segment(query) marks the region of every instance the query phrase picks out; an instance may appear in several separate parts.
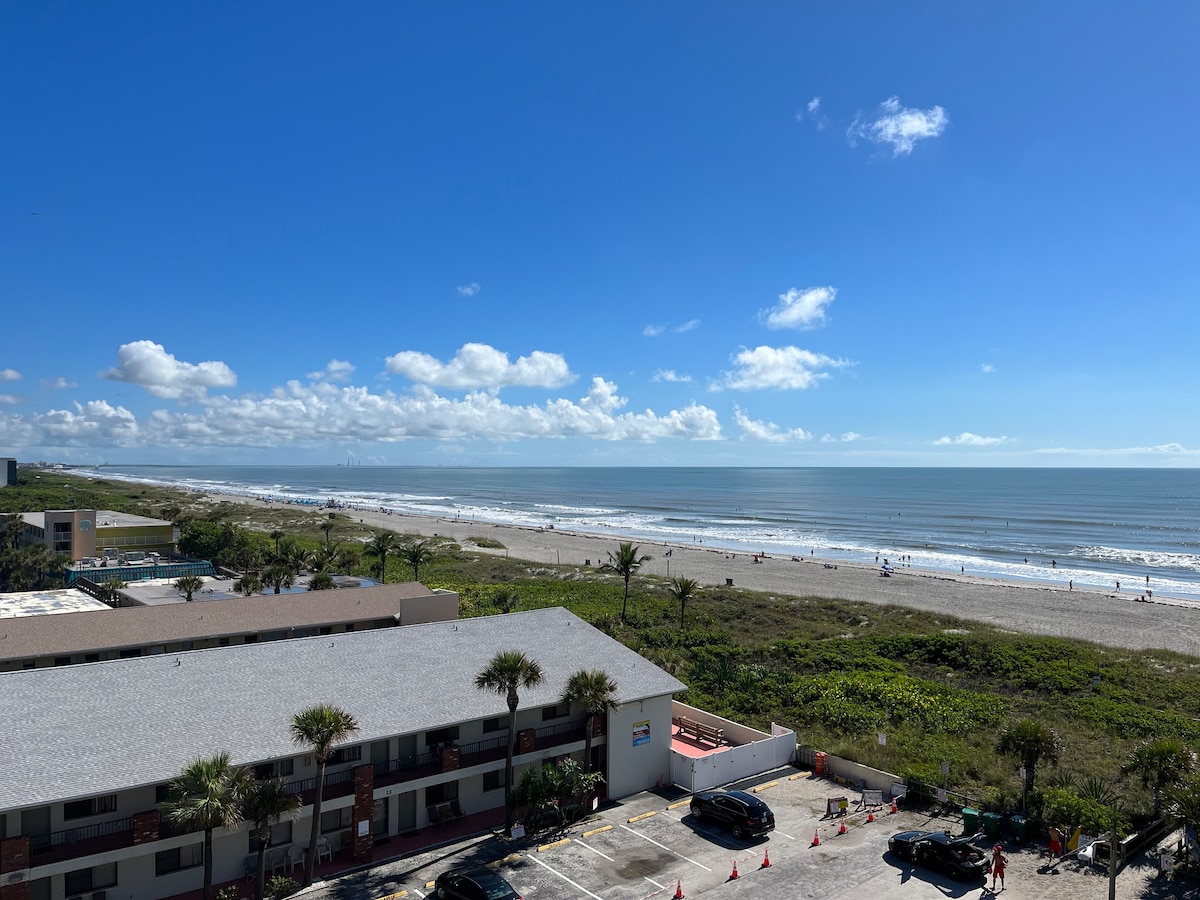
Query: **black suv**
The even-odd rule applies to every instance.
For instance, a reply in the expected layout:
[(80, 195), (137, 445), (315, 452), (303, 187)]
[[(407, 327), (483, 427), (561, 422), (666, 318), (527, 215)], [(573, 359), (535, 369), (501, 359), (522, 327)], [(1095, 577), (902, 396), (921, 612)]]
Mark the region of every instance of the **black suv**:
[(768, 806), (756, 796), (742, 791), (711, 791), (695, 795), (690, 804), (691, 813), (697, 820), (710, 820), (727, 825), (735, 838), (741, 840), (748, 836), (762, 836), (775, 829), (775, 818)]
[(474, 869), (445, 872), (438, 876), (435, 883), (436, 896), (448, 900), (521, 900), (520, 895), (499, 875), (487, 868)]

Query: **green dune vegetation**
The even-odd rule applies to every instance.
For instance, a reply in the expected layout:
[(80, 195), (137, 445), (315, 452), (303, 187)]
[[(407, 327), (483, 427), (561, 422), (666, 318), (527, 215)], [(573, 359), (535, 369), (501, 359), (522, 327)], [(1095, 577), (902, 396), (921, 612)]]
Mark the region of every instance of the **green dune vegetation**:
[[(1123, 828), (1146, 820), (1158, 809), (1200, 819), (1200, 781), (1190, 749), (1200, 748), (1200, 659), (1167, 651), (1117, 649), (1076, 641), (1004, 631), (979, 623), (893, 606), (752, 592), (734, 587), (705, 587), (686, 594), (686, 619), (680, 610), (678, 584), (634, 572), (627, 583), (621, 572), (533, 564), (478, 549), (503, 549), (494, 538), (464, 545), (422, 535), (397, 535), (382, 562), (388, 582), (411, 579), (415, 545), (423, 583), (459, 592), (462, 616), (481, 616), (549, 606), (564, 606), (689, 684), (685, 702), (761, 728), (774, 721), (796, 730), (799, 743), (939, 787), (943, 760), (949, 763), (948, 789), (989, 810), (1020, 811), (1023, 787), (1017, 769), (1026, 764), (1028, 813), (1059, 825), (1100, 832), (1115, 811)], [(0, 511), (75, 506), (101, 507), (175, 519), (182, 527), (185, 552), (221, 557), (230, 564), (255, 565), (290, 545), (316, 559), (340, 549), (342, 570), (377, 576), (382, 560), (366, 552), (377, 532), (346, 516), (308, 508), (270, 509), (209, 500), (183, 492), (44, 474), (36, 483), (23, 471), (21, 484), (0, 493)]]

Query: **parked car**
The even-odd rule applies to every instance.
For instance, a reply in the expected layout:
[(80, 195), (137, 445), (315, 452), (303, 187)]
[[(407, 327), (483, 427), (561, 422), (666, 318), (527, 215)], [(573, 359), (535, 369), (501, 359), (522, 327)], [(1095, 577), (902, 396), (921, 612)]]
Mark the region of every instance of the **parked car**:
[(739, 791), (710, 791), (695, 795), (691, 800), (690, 811), (697, 820), (711, 820), (728, 826), (734, 837), (740, 840), (748, 836), (762, 836), (775, 829), (775, 817), (765, 802), (750, 793)]
[(448, 900), (523, 900), (507, 881), (490, 869), (484, 868), (474, 868), (467, 870), (461, 870), (444, 872), (437, 877), (435, 883), (436, 896)]
[(921, 866), (946, 873), (956, 880), (978, 880), (984, 877), (990, 865), (986, 854), (971, 843), (973, 836), (953, 838), (946, 832), (906, 831), (892, 836), (888, 841), (889, 850), (898, 858), (911, 861)]

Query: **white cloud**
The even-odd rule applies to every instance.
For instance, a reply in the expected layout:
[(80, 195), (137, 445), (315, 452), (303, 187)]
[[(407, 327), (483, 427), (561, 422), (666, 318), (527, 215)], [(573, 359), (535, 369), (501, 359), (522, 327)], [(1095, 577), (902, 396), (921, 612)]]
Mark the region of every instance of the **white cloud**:
[(210, 361), (194, 364), (179, 361), (159, 344), (146, 340), (121, 345), (118, 352), (118, 366), (103, 374), (107, 379), (141, 386), (155, 396), (168, 399), (198, 400), (204, 397), (208, 387), (231, 387), (237, 384), (237, 376), (224, 362)]
[(810, 440), (812, 435), (801, 428), (785, 430), (772, 422), (751, 419), (740, 407), (735, 405), (734, 412), (736, 422), (742, 430), (742, 440), (758, 440), (775, 443)]
[(20, 380), (23, 376), (17, 371), (11, 368), (8, 368), (0, 370), (0, 381), (11, 381)]
[(643, 336), (650, 337), (656, 337), (664, 333), (665, 329), (664, 325), (654, 324), (647, 324), (643, 330)]
[(949, 118), (942, 106), (935, 106), (925, 110), (901, 107), (898, 97), (894, 96), (883, 102), (871, 118), (858, 117), (848, 130), (847, 135), (852, 147), (859, 138), (878, 144), (891, 145), (894, 156), (911, 154), (916, 141), (941, 136), (948, 124)]
[(989, 446), (1009, 442), (1009, 438), (1005, 436), (995, 437), (985, 437), (968, 432), (964, 432), (955, 437), (944, 436), (936, 440), (934, 444), (940, 446), (952, 445), (967, 446)]
[(651, 381), (658, 382), (685, 383), (693, 381), (690, 375), (680, 375), (673, 370), (669, 369), (666, 369), (657, 371)]
[(820, 97), (818, 96), (811, 99), (808, 103), (806, 108), (810, 115), (816, 115), (819, 111), (821, 103)]
[(61, 376), (55, 379), (43, 382), (46, 387), (57, 390), (64, 389), (72, 389), (78, 387), (78, 383)]
[(985, 374), (991, 374), (996, 372), (996, 367), (989, 363), (982, 363), (981, 366), (981, 372)]
[(701, 319), (692, 319), (682, 324), (677, 326), (673, 330), (677, 333), (685, 333), (696, 329), (701, 323)]
[(0, 404), (17, 405), (23, 402), (23, 398), (10, 394), (0, 394)]
[(349, 381), (354, 372), (356, 367), (347, 361), (332, 359), (323, 370), (308, 373), (307, 377), (312, 380), (320, 380), (343, 383)]
[(479, 284), (473, 282), (468, 284), (458, 286), (456, 289), (459, 294), (466, 297), (474, 297), (480, 292), (481, 288)]
[(134, 414), (122, 407), (114, 407), (104, 401), (92, 401), (85, 404), (74, 404), (74, 410), (53, 410), (28, 416), (0, 416), (0, 444), (19, 447), (136, 447), (141, 432)]
[(851, 442), (859, 440), (862, 436), (854, 431), (849, 431), (843, 433), (839, 438), (827, 433), (821, 437), (821, 443)]
[(829, 377), (829, 373), (823, 370), (850, 366), (852, 362), (815, 353), (792, 346), (777, 348), (766, 346), (760, 346), (752, 350), (744, 348), (732, 358), (738, 370), (723, 373), (723, 380), (709, 387), (719, 390), (724, 387), (736, 390), (751, 390), (768, 388), (787, 389), (806, 389)]
[(524, 386), (550, 388), (561, 387), (575, 380), (563, 356), (538, 350), (511, 363), (507, 354), (488, 345), (479, 343), (467, 343), (460, 348), (453, 359), (444, 363), (427, 354), (416, 351), (403, 351), (387, 358), (386, 365), (389, 372), (402, 375), (416, 383), (460, 389), (486, 388), (494, 390), (510, 386)]
[(835, 299), (837, 291), (833, 286), (810, 287), (804, 290), (792, 288), (785, 293), (779, 295), (779, 304), (768, 310), (759, 310), (759, 319), (772, 329), (788, 328), (802, 330), (818, 327), (826, 322), (825, 310)]

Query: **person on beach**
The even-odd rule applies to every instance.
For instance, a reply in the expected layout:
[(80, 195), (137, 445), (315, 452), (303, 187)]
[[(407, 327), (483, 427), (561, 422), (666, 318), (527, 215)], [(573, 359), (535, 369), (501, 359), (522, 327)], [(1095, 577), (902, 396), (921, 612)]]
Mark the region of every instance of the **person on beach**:
[(1050, 826), (1048, 831), (1050, 860), (1053, 862), (1062, 856), (1063, 848), (1063, 835), (1061, 830), (1054, 826)]
[(995, 893), (996, 885), (996, 879), (999, 878), (1002, 891), (1004, 887), (1005, 868), (1008, 861), (1006, 857), (1003, 853), (1003, 848), (1001, 844), (996, 844), (993, 849), (993, 854), (991, 866), (992, 880), (991, 889)]
[(1069, 591), (1073, 591), (1073, 580), (1069, 580)]

